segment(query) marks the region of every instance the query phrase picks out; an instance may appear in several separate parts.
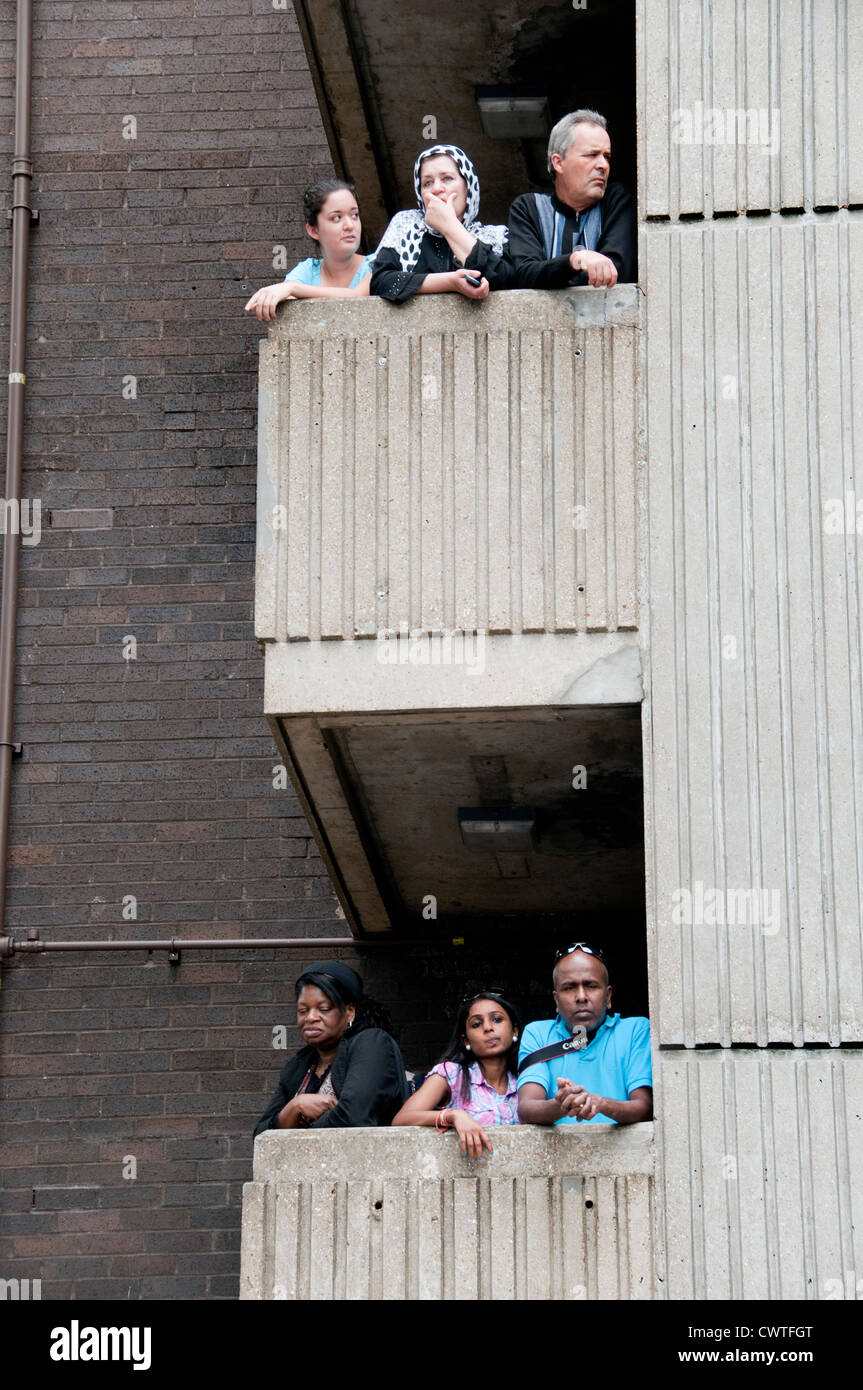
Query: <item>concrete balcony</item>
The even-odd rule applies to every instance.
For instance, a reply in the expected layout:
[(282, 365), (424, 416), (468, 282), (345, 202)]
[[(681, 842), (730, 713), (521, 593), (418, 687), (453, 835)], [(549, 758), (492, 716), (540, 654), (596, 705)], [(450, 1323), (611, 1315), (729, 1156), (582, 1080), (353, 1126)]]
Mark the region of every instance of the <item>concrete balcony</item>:
[(255, 1141), (253, 1181), (244, 1187), (241, 1298), (253, 1300), (410, 1299), (649, 1299), (655, 1296), (653, 1125), (501, 1128), (493, 1131), (494, 1155), (479, 1168), (461, 1156), (455, 1136), (417, 1128), (266, 1132)]
[[(265, 653), (265, 711), (354, 931), (381, 932), (418, 920), (423, 897), (440, 887), (439, 910), (454, 916), (513, 911), (512, 877), (519, 877), (518, 909), (546, 918), (572, 909), (572, 886), (564, 864), (580, 845), (553, 809), (570, 795), (573, 764), (589, 764), (597, 786), (632, 788), (640, 776), (639, 704), (642, 694), (638, 623), (639, 412), (638, 408), (639, 290), (630, 284), (616, 289), (501, 293), (476, 306), (454, 295), (426, 297), (399, 308), (382, 301), (312, 301), (287, 306), (261, 346), (256, 631)], [(583, 903), (644, 911), (640, 833), (617, 835), (611, 810), (600, 852), (581, 854)], [(457, 807), (530, 804), (546, 823), (546, 847), (519, 857), (472, 855), (460, 842)], [(436, 887), (411, 879), (416, 856), (401, 853), (421, 833)], [(416, 776), (425, 770), (423, 798), (415, 797)]]

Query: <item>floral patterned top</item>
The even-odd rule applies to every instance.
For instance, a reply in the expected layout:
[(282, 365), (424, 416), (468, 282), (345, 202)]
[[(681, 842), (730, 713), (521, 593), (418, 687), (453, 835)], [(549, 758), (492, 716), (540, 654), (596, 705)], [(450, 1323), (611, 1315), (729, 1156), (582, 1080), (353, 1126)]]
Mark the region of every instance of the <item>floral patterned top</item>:
[(462, 1068), (457, 1062), (442, 1062), (434, 1066), (428, 1074), (441, 1076), (450, 1087), (450, 1102), (446, 1108), (462, 1109), (482, 1125), (518, 1124), (517, 1084), (515, 1075), (508, 1074), (506, 1094), (501, 1095), (487, 1082), (478, 1063), (474, 1062), (470, 1067), (470, 1095), (465, 1097), (462, 1093)]

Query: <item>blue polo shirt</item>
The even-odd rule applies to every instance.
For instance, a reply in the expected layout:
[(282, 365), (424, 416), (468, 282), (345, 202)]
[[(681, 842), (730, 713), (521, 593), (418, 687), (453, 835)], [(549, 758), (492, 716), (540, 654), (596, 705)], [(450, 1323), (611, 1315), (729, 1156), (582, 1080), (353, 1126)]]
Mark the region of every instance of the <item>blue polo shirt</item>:
[[(530, 1082), (542, 1085), (548, 1100), (556, 1098), (558, 1077), (563, 1077), (593, 1093), (624, 1102), (637, 1087), (652, 1086), (649, 1020), (643, 1017), (621, 1018), (620, 1014), (609, 1014), (598, 1028), (594, 1037), (587, 1047), (569, 1052), (557, 1058), (531, 1065), (518, 1076), (518, 1089)], [(527, 1026), (522, 1035), (518, 1062), (530, 1053), (571, 1035), (558, 1015), (552, 1020), (537, 1021)], [(598, 1113), (591, 1121), (580, 1121), (574, 1116), (564, 1116), (555, 1124), (592, 1123), (617, 1123)]]

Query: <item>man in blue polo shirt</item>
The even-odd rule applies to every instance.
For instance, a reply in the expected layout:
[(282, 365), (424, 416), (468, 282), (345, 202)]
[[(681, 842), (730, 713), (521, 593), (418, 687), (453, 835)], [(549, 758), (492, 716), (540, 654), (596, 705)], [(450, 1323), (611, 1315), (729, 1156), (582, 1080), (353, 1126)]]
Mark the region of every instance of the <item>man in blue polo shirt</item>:
[(535, 1022), (524, 1029), (519, 1054), (518, 1098), (520, 1123), (557, 1124), (588, 1122), (630, 1124), (652, 1118), (652, 1076), (648, 1019), (609, 1013), (611, 994), (608, 972), (602, 952), (580, 941), (556, 953), (553, 975), (553, 995), (558, 1012), (555, 1019)]

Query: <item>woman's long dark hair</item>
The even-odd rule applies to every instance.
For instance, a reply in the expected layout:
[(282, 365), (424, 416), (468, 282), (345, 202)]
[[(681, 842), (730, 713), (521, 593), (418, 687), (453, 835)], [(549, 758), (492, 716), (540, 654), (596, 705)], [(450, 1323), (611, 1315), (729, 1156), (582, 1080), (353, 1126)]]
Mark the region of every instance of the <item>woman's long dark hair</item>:
[(393, 1025), (387, 1010), (379, 1001), (362, 991), (356, 999), (351, 998), (331, 975), (315, 972), (306, 972), (297, 979), (295, 986), (295, 994), (297, 999), (302, 988), (306, 985), (311, 985), (320, 989), (337, 1008), (344, 1009), (353, 1003), (355, 1010), (355, 1020), (345, 1031), (344, 1037), (352, 1037), (369, 1027), (379, 1028), (393, 1036)]
[[(464, 1000), (459, 1010), (448, 1045), (438, 1062), (454, 1062), (459, 1064), (461, 1069), (460, 1099), (467, 1099), (470, 1094), (470, 1067), (477, 1059), (472, 1052), (467, 1051), (463, 1040), (470, 1010), (478, 1000), (488, 999), (506, 1012), (515, 1032), (521, 1034), (522, 1026), (519, 1014), (515, 1007), (496, 990), (480, 990)], [(506, 1059), (507, 1071), (513, 1075), (517, 1074), (519, 1044), (515, 1038), (508, 1051)]]
[(332, 193), (343, 190), (348, 192), (356, 199), (356, 188), (354, 184), (348, 181), (337, 178), (326, 178), (318, 181), (305, 190), (303, 197), (303, 210), (305, 222), (317, 228), (318, 218), (328, 198)]

